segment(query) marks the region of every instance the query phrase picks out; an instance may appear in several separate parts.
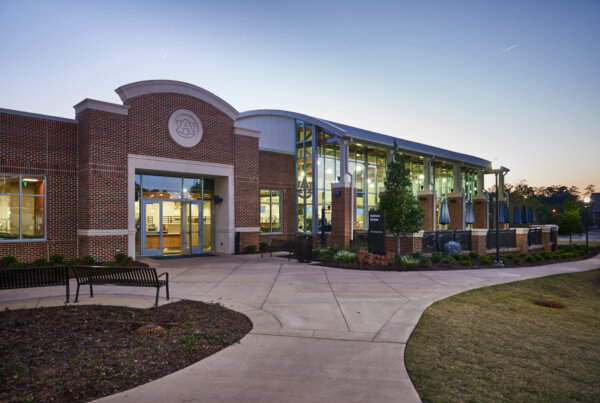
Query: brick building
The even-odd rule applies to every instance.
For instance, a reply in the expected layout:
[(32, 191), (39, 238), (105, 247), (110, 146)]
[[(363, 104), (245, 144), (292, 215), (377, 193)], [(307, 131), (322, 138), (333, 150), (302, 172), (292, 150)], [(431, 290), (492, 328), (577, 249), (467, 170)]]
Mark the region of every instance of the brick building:
[(75, 105), (75, 120), (0, 109), (0, 256), (9, 254), (26, 261), (61, 253), (68, 258), (90, 255), (100, 260), (112, 258), (117, 251), (134, 256), (212, 252), (234, 253), (237, 233), (241, 247), (266, 241), (320, 232), (323, 221), (327, 231), (333, 231), (331, 241), (346, 244), (356, 231), (367, 230), (369, 210), (376, 207), (394, 140), (403, 152), (412, 175), (414, 195), (426, 212), (423, 229), (436, 229), (438, 209), (441, 199), (450, 200), (451, 229), (464, 229), (466, 201), (473, 201), (477, 228), (485, 228), (488, 203), (483, 187), (483, 174), (490, 164), (482, 159), (295, 113), (276, 110), (258, 110), (241, 113), (214, 94), (190, 84), (163, 80), (151, 80), (124, 85), (116, 90), (123, 104), (86, 99)]

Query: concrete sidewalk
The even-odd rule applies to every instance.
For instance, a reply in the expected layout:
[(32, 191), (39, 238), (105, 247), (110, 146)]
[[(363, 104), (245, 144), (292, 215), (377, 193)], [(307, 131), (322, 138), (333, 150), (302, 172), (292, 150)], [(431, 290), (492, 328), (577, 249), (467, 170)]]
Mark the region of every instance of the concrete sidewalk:
[[(241, 342), (189, 367), (150, 383), (106, 398), (101, 401), (150, 401), (263, 402), (282, 401), (305, 402), (405, 402), (420, 401), (404, 367), (404, 351), (406, 342), (424, 310), (433, 302), (470, 289), (555, 274), (590, 270), (600, 267), (600, 255), (585, 261), (516, 269), (492, 269), (427, 272), (367, 272), (335, 269), (301, 264), (274, 257), (261, 259), (259, 255), (190, 258), (147, 262), (161, 271), (169, 271), (172, 297), (217, 302), (248, 315), (253, 323), (253, 329)], [(63, 287), (3, 291), (0, 295), (0, 309), (62, 304)], [(153, 290), (121, 287), (96, 287), (94, 299), (82, 293), (80, 303), (121, 304), (150, 307), (153, 302)]]

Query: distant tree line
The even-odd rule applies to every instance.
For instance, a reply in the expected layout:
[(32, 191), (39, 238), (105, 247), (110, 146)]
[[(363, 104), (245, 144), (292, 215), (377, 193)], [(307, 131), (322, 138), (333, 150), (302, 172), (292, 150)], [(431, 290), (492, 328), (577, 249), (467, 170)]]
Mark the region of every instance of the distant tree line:
[[(583, 202), (583, 198), (590, 195), (596, 191), (594, 185), (587, 185), (582, 192), (577, 186), (569, 186), (556, 185), (545, 187), (533, 187), (528, 185), (526, 181), (522, 181), (515, 185), (505, 184), (504, 192), (508, 197), (511, 208), (511, 213), (515, 205), (528, 207), (533, 206), (535, 214), (535, 224), (554, 224), (559, 225), (567, 212), (569, 212), (569, 219), (572, 223), (575, 209), (578, 214), (580, 225), (591, 224), (591, 221), (588, 210)], [(495, 187), (492, 187), (487, 190), (495, 199), (496, 192)], [(571, 223), (570, 227), (579, 230), (580, 228)]]

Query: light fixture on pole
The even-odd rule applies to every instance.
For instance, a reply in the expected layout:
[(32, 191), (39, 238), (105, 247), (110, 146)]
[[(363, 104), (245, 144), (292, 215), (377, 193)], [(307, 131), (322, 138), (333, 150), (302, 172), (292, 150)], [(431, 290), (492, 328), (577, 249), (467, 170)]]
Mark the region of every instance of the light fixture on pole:
[(488, 173), (493, 173), (495, 176), (496, 193), (495, 208), (495, 219), (496, 241), (496, 258), (493, 264), (494, 267), (504, 267), (504, 263), (500, 260), (499, 233), (499, 197), (498, 178), (501, 173), (504, 177), (509, 171), (509, 169), (503, 166), (498, 163), (496, 158), (492, 163), (492, 170)]
[(589, 252), (589, 227), (590, 213), (589, 215), (590, 208), (589, 210), (591, 200), (589, 196), (585, 196), (584, 200), (586, 211), (586, 219), (585, 217), (586, 225), (586, 252)]

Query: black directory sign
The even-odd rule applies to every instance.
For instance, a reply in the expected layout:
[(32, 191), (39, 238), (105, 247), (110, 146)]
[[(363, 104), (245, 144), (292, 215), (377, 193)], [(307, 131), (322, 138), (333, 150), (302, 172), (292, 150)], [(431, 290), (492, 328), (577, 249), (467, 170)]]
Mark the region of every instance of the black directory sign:
[(369, 252), (374, 254), (385, 255), (386, 251), (385, 244), (386, 237), (385, 220), (385, 211), (373, 211), (375, 210), (369, 212), (369, 216), (368, 237), (367, 236), (368, 244), (368, 248)]

